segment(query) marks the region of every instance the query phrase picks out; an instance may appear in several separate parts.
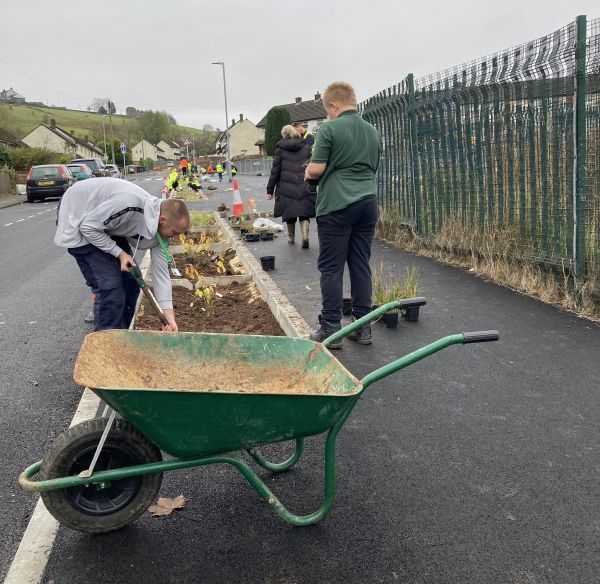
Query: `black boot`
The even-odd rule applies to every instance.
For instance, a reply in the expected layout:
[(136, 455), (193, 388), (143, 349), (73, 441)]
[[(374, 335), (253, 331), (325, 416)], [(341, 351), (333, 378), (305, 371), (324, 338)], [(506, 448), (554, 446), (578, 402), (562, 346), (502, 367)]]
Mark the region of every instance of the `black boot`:
[[(341, 329), (341, 325), (324, 320), (320, 318), (319, 321), (321, 326), (319, 330), (315, 331), (310, 334), (310, 339), (317, 342), (321, 343), (330, 336)], [(328, 346), (329, 349), (342, 349), (342, 339), (338, 342)]]
[[(359, 344), (368, 345), (372, 344), (372, 331), (370, 325), (366, 325), (361, 327), (357, 330), (346, 336)], [(353, 321), (358, 320), (353, 315), (352, 320)]]

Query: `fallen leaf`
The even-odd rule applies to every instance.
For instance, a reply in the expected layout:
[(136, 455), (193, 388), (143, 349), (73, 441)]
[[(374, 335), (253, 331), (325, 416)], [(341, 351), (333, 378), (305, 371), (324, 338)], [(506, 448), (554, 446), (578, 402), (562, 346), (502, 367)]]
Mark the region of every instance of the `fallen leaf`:
[(153, 516), (166, 516), (171, 514), (173, 510), (183, 508), (186, 502), (186, 499), (182, 494), (174, 498), (167, 498), (159, 497), (157, 503), (149, 507), (148, 510)]

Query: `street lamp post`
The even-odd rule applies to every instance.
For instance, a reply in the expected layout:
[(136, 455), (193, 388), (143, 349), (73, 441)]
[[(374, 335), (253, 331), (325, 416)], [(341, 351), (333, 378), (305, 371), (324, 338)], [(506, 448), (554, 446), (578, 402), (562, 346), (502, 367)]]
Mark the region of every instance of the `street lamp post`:
[(223, 76), (224, 95), (225, 107), (225, 114), (226, 118), (225, 131), (226, 147), (227, 155), (228, 175), (230, 184), (232, 182), (231, 163), (230, 147), (230, 143), (228, 129), (228, 122), (229, 118), (228, 113), (227, 98), (226, 83), (225, 64), (222, 60), (218, 62), (213, 62), (212, 64), (218, 65), (222, 66)]
[(104, 160), (105, 164), (108, 159), (106, 147), (106, 139), (105, 120), (105, 116), (106, 115), (102, 114), (103, 138), (104, 142)]

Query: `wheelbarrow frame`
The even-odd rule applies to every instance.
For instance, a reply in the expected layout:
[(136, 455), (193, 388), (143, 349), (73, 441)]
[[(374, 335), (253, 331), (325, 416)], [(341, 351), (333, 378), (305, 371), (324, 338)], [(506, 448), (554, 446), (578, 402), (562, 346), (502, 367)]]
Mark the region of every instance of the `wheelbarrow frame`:
[[(452, 345), (499, 340), (497, 330), (472, 333), (459, 333), (444, 337), (367, 374), (359, 383), (356, 393), (346, 398), (346, 404), (326, 433), (324, 497), (319, 509), (306, 515), (296, 515), (288, 510), (247, 463), (228, 452), (207, 456), (174, 459), (124, 467), (117, 469), (94, 472), (87, 476), (72, 476), (36, 481), (31, 479), (41, 470), (43, 461), (36, 462), (23, 471), (19, 478), (20, 488), (30, 492), (43, 492), (80, 486), (101, 485), (126, 478), (214, 464), (229, 464), (238, 470), (276, 513), (288, 523), (297, 526), (306, 526), (316, 523), (328, 514), (333, 503), (335, 492), (335, 448), (337, 435), (365, 390), (373, 383)], [(363, 318), (359, 319), (332, 335), (321, 344), (326, 347), (336, 342), (390, 310), (401, 308), (407, 305), (425, 305), (425, 299), (417, 298), (403, 301), (394, 301), (380, 307)], [(304, 437), (297, 437), (294, 454), (281, 463), (269, 462), (257, 447), (245, 449), (260, 467), (275, 473), (290, 470), (302, 456), (304, 445)], [(96, 454), (102, 447), (100, 443)]]

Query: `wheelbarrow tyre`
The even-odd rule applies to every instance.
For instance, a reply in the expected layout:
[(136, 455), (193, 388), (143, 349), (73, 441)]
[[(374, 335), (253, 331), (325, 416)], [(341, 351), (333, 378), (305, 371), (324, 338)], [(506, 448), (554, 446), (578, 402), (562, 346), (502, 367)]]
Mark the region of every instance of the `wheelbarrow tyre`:
[[(100, 490), (93, 485), (48, 491), (41, 494), (42, 499), (50, 514), (62, 524), (80, 532), (89, 533), (104, 533), (120, 529), (137, 518), (156, 500), (162, 481), (162, 473), (155, 473), (112, 482), (108, 488)], [(69, 428), (54, 442), (44, 459), (39, 478), (50, 479), (75, 475), (88, 467), (107, 423), (107, 419), (93, 419)], [(116, 418), (109, 433), (94, 471), (105, 470), (109, 459), (110, 469), (160, 461), (162, 457), (160, 450), (124, 420)]]

